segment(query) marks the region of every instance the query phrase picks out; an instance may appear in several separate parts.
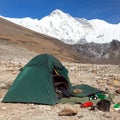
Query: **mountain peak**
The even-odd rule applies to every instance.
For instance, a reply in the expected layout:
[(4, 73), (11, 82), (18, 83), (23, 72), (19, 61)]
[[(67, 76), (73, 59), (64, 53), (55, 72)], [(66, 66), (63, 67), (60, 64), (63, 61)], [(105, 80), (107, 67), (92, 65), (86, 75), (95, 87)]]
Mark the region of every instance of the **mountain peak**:
[(52, 17), (57, 17), (55, 16), (59, 17), (58, 16), (63, 18), (68, 17), (66, 18), (70, 18), (72, 17), (68, 14), (58, 9), (55, 10), (50, 13), (51, 18)]
[(50, 15), (59, 15), (64, 14), (61, 10), (57, 9), (53, 11), (52, 11)]
[(102, 20), (95, 19), (93, 20), (89, 20), (82, 18), (75, 18), (70, 15), (67, 13), (65, 13), (58, 9), (57, 9), (53, 11), (49, 15), (45, 17), (40, 20), (36, 20), (28, 18), (21, 19), (17, 19), (5, 18), (13, 22), (28, 28), (41, 33), (57, 38), (66, 43), (71, 44), (81, 43), (81, 40), (83, 43), (83, 41), (99, 43), (107, 43), (113, 40), (114, 39), (120, 40), (120, 28), (119, 26), (120, 24), (116, 25), (110, 24)]

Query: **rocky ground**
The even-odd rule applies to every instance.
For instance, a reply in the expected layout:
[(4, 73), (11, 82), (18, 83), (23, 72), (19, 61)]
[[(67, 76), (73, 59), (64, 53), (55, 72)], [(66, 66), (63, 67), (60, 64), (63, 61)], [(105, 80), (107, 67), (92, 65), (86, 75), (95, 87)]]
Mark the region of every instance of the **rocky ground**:
[[(99, 110), (92, 111), (88, 110), (91, 108), (80, 108), (79, 104), (74, 105), (66, 104), (58, 104), (54, 106), (44, 105), (28, 104), (24, 104), (16, 103), (18, 104), (8, 103), (0, 103), (0, 120), (62, 120), (90, 120), (120, 120), (120, 111), (117, 111), (113, 109), (113, 103), (111, 106), (110, 112), (103, 112)], [(115, 90), (119, 89), (120, 87), (120, 65), (105, 65), (87, 64), (67, 63), (63, 63), (69, 71), (69, 76), (70, 80), (74, 85), (77, 84), (82, 84), (82, 83), (90, 85), (99, 89), (104, 90), (107, 88), (110, 92), (115, 94), (115, 98), (114, 101), (115, 103), (120, 102), (120, 94), (116, 94)], [(5, 94), (19, 72), (19, 69), (24, 66), (25, 62), (25, 61), (19, 62), (21, 61), (15, 62), (13, 61), (9, 62), (4, 61), (0, 61), (0, 101), (2, 100)], [(69, 108), (78, 111), (78, 113), (74, 116), (58, 116), (58, 113), (64, 109), (65, 108)]]

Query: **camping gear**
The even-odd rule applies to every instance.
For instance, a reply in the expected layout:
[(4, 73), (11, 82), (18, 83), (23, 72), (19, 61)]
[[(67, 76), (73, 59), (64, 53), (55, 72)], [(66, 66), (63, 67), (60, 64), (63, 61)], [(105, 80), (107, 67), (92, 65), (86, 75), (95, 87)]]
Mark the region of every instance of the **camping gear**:
[(61, 98), (59, 101), (59, 103), (66, 104), (66, 103), (71, 104), (81, 104), (85, 102), (89, 101), (89, 97), (71, 97), (69, 98)]
[(93, 94), (94, 95), (89, 96), (89, 100), (92, 101), (93, 100), (97, 100), (98, 98), (98, 96)]
[(110, 111), (111, 102), (108, 100), (102, 100), (100, 101), (96, 104), (96, 106), (97, 108), (102, 111), (106, 112)]
[[(57, 103), (58, 101), (58, 97), (55, 91), (55, 87), (57, 87), (57, 83), (60, 87), (60, 83), (65, 85), (65, 88), (62, 86), (64, 89), (68, 89), (67, 90), (63, 90), (65, 96), (65, 91), (67, 91), (66, 95), (67, 94), (69, 93), (71, 88), (71, 84), (68, 77), (68, 71), (61, 63), (58, 59), (51, 55), (47, 54), (43, 54), (35, 57), (31, 60), (24, 66), (12, 85), (3, 99), (2, 102), (13, 102), (18, 103), (16, 102), (27, 103), (31, 103), (48, 104), (53, 105)], [(58, 73), (59, 78), (58, 76), (56, 80), (55, 77), (55, 75), (56, 77)], [(57, 70), (57, 74), (56, 72)], [(61, 81), (61, 83), (59, 82)]]
[(96, 94), (97, 98), (101, 99), (105, 99), (109, 96), (106, 94), (106, 95), (102, 93), (98, 93)]
[(63, 77), (59, 75), (55, 75), (53, 76), (54, 82), (55, 92), (57, 93), (58, 99), (65, 98), (63, 97), (68, 97), (68, 99), (71, 95), (69, 91), (68, 92), (69, 87), (67, 82), (64, 77)]
[[(101, 92), (103, 92), (102, 91), (92, 87), (88, 85), (83, 84), (74, 86), (73, 87), (69, 79), (68, 75), (68, 71), (62, 64), (58, 59), (53, 56), (49, 54), (43, 54), (35, 57), (31, 60), (23, 67), (18, 75), (12, 85), (9, 89), (2, 101), (3, 102), (23, 103), (31, 103), (44, 104), (53, 105), (57, 103), (58, 103), (61, 98), (78, 97), (84, 97)], [(76, 91), (76, 90), (80, 92), (73, 93)]]
[(81, 108), (84, 108), (93, 106), (93, 102), (89, 101), (84, 103), (81, 105)]
[[(87, 97), (85, 96), (91, 97), (89, 96), (94, 95), (98, 93), (102, 93), (103, 91), (98, 89), (85, 84), (82, 84), (78, 85), (72, 86), (72, 95), (75, 97)], [(75, 89), (80, 89), (81, 92), (77, 94), (75, 93), (74, 92)]]
[(120, 103), (117, 103), (112, 107), (116, 110), (120, 110)]

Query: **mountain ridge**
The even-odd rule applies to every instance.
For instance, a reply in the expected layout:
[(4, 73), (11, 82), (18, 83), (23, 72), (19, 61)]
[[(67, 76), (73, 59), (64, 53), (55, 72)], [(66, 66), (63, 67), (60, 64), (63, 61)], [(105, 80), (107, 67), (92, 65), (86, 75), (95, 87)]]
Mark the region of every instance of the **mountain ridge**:
[(109, 64), (120, 64), (120, 41), (116, 40), (114, 40), (109, 43), (105, 43), (101, 44), (97, 43), (93, 43), (77, 44), (73, 45), (73, 48), (76, 50), (81, 54), (86, 56), (90, 59), (92, 59), (90, 60), (95, 62), (93, 63), (97, 63), (104, 64), (102, 63)]
[(89, 20), (82, 18), (75, 18), (68, 14), (61, 11), (61, 10), (58, 9), (53, 11), (48, 15), (39, 20), (30, 18), (29, 17), (21, 19), (9, 18), (6, 17), (4, 18), (15, 23), (33, 30), (37, 32), (51, 36), (56, 38), (68, 44), (76, 44), (89, 42), (102, 43), (108, 43), (112, 41), (113, 39), (118, 40), (120, 40), (120, 23), (118, 24), (112, 24), (108, 23), (105, 21), (97, 19)]
[[(1, 18), (0, 19), (0, 60), (4, 60), (3, 58), (10, 56), (8, 59), (11, 61), (15, 59), (17, 59), (17, 57), (21, 57), (19, 58), (24, 59), (24, 56), (28, 56), (29, 54), (33, 53), (35, 54), (30, 55), (29, 58), (39, 54), (51, 54), (58, 58), (58, 59), (62, 61), (75, 62), (80, 62), (84, 63), (85, 61), (88, 62), (90, 61), (86, 59), (82, 56), (76, 54), (78, 54), (71, 46), (64, 43), (59, 40), (52, 37), (35, 32), (31, 30), (18, 25), (11, 22), (5, 19)], [(20, 52), (19, 49), (16, 48), (20, 48)], [(21, 54), (25, 53), (24, 54), (24, 55)], [(26, 52), (27, 51), (29, 52)]]
[[(41, 20), (36, 19), (34, 20), (28, 17), (27, 18), (23, 18), (23, 20), (16, 19), (12, 19), (12, 22), (9, 20), (5, 18), (0, 18), (0, 32), (1, 30), (0, 39), (0, 43), (2, 44), (4, 40), (5, 45), (6, 44), (15, 44), (28, 49), (35, 52), (36, 53), (48, 53), (52, 54), (61, 59), (67, 61), (65, 60), (71, 61), (85, 63), (107, 64), (120, 64), (120, 41), (117, 39), (113, 39), (115, 35), (119, 37), (120, 36), (119, 31), (115, 31), (117, 27), (118, 29), (120, 24), (114, 25), (116, 24), (109, 24), (104, 21), (96, 19), (97, 20), (91, 20), (75, 18), (71, 17), (68, 13), (67, 15), (64, 13), (58, 10), (59, 11), (53, 11), (50, 15), (45, 17)], [(48, 33), (50, 32), (47, 27), (47, 26), (51, 25), (51, 32), (53, 33), (57, 33), (58, 36), (65, 37), (62, 40), (58, 39), (54, 36), (50, 37), (50, 35), (48, 34), (39, 33), (37, 29), (36, 32), (32, 28), (32, 31), (29, 27), (34, 28), (38, 28), (41, 30), (41, 27), (37, 24), (40, 23), (43, 25), (43, 30), (47, 31)], [(78, 30), (73, 30), (71, 24), (73, 25), (74, 23), (74, 27), (79, 25), (79, 29), (80, 27), (82, 32), (78, 31), (77, 36), (79, 39), (78, 42), (76, 38), (73, 33)], [(95, 37), (100, 40), (100, 39), (104, 42), (102, 43), (96, 43), (93, 41), (94, 37)], [(72, 37), (76, 39), (76, 42), (72, 39), (67, 39), (68, 35), (69, 36), (69, 32), (70, 33)], [(25, 24), (30, 26), (26, 28), (23, 26), (22, 28), (21, 24)], [(70, 18), (70, 22), (66, 21), (63, 20), (69, 17)], [(20, 25), (15, 23), (15, 25), (13, 21), (14, 20), (21, 23)], [(88, 38), (92, 40), (88, 42), (86, 39)], [(103, 38), (107, 38), (107, 42), (104, 41)], [(81, 38), (80, 39), (78, 34), (82, 34)], [(66, 31), (67, 28), (67, 30), (70, 28), (72, 28), (69, 30), (73, 32)], [(59, 34), (62, 30), (63, 35)], [(34, 23), (36, 24), (31, 24), (31, 20)], [(54, 26), (56, 26), (56, 29), (54, 29), (53, 30)], [(49, 22), (48, 17), (50, 17), (50, 21)], [(56, 24), (57, 22), (62, 24)], [(58, 26), (61, 29), (57, 29)], [(60, 20), (60, 15), (62, 15)], [(72, 44), (75, 42), (77, 44)], [(104, 27), (104, 32), (103, 29), (103, 25)], [(65, 42), (69, 42), (69, 44), (67, 43)], [(99, 29), (96, 28), (99, 27)], [(57, 16), (55, 15), (58, 14)], [(54, 15), (54, 20), (53, 18)], [(2, 56), (2, 51), (1, 54)]]

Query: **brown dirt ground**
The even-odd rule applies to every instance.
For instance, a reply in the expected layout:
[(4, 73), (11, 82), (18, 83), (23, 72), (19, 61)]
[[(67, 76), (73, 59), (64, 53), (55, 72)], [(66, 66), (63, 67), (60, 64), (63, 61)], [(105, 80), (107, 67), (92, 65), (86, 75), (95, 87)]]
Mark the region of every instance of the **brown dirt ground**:
[[(113, 105), (112, 103), (111, 108), (110, 112), (103, 112), (99, 110), (94, 111), (90, 111), (89, 108), (80, 108), (80, 104), (71, 105), (69, 104), (58, 104), (54, 106), (44, 105), (29, 104), (11, 103), (0, 103), (0, 120), (49, 120), (62, 120), (60, 119), (67, 120), (80, 120), (78, 119), (85, 120), (120, 120), (120, 111), (116, 111), (113, 109)], [(63, 63), (69, 71), (69, 77), (72, 84), (82, 84), (82, 83), (90, 85), (102, 90), (105, 90), (105, 88), (108, 88), (111, 93), (115, 93), (116, 89), (120, 88), (120, 66), (114, 65), (105, 65), (85, 64), (69, 63), (65, 62), (67, 63)], [(17, 62), (19, 63), (13, 62), (9, 62), (1, 61), (0, 64), (0, 101), (2, 100), (8, 89), (16, 77), (19, 72), (19, 69), (25, 64), (23, 60), (23, 63)], [(68, 108), (77, 110), (78, 114), (74, 116), (58, 116), (58, 112), (62, 111), (64, 108)], [(120, 94), (116, 94), (115, 99), (114, 98), (115, 103), (119, 102), (120, 98)]]

